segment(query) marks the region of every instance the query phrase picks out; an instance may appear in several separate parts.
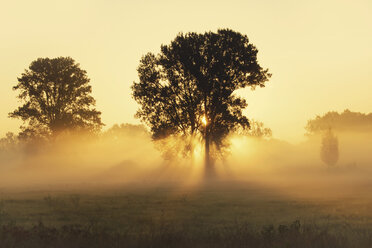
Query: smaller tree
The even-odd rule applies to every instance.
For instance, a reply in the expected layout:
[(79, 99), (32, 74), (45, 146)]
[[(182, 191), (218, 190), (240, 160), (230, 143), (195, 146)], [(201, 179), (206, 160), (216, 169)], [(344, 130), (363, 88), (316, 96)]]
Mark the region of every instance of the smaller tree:
[(114, 140), (119, 140), (124, 139), (128, 137), (141, 137), (148, 136), (149, 134), (145, 127), (143, 125), (131, 124), (127, 123), (123, 123), (119, 125), (118, 124), (114, 124), (113, 126), (103, 133), (103, 137), (106, 138)]
[(338, 142), (338, 138), (334, 135), (330, 127), (323, 135), (321, 145), (320, 156), (322, 161), (329, 166), (335, 166), (339, 158)]
[(6, 137), (1, 138), (0, 141), (0, 152), (2, 151), (6, 151), (15, 147), (17, 143), (17, 138), (15, 134), (11, 132), (7, 132), (5, 136)]
[(340, 113), (335, 111), (330, 111), (321, 116), (317, 115), (314, 119), (309, 120), (305, 128), (308, 135), (317, 134), (327, 130), (330, 126), (334, 131), (343, 132), (372, 132), (372, 113), (367, 114), (359, 112), (353, 112), (347, 109)]
[(92, 107), (95, 105), (95, 99), (90, 95), (92, 90), (85, 70), (80, 69), (80, 67), (71, 57), (60, 57), (52, 59), (44, 58), (40, 58), (32, 62), (28, 69), (18, 79), (18, 84), (12, 89), (20, 91), (18, 97), (24, 104), (9, 114), (10, 118), (19, 118), (23, 120), (24, 124), (21, 128), (20, 138), (37, 137), (46, 137), (53, 136), (62, 131), (71, 130), (94, 132), (99, 130), (103, 124), (100, 117), (101, 112)]
[(272, 136), (272, 130), (264, 125), (264, 123), (250, 118), (249, 123), (250, 124), (249, 128), (245, 128), (245, 129), (240, 128), (237, 133), (238, 134), (250, 137), (257, 138), (271, 138)]

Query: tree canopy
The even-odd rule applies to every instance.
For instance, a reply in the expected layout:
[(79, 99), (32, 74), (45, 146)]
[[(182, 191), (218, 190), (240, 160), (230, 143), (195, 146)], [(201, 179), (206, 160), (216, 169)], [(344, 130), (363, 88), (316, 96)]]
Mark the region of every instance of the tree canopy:
[(326, 131), (330, 128), (339, 132), (372, 132), (372, 113), (366, 114), (358, 112), (353, 112), (347, 109), (343, 111), (345, 112), (340, 113), (333, 111), (328, 112), (322, 116), (316, 116), (316, 118), (312, 119), (307, 122), (307, 126), (305, 128), (308, 134), (319, 134)]
[(154, 139), (162, 139), (171, 135), (194, 136), (200, 134), (205, 144), (206, 164), (209, 160), (209, 145), (213, 144), (216, 149), (220, 148), (223, 140), (229, 133), (239, 126), (245, 128), (249, 127), (249, 121), (241, 112), (247, 105), (246, 100), (236, 95), (234, 91), (250, 86), (253, 90), (256, 86), (263, 87), (271, 75), (257, 63), (257, 48), (250, 43), (246, 35), (227, 29), (221, 29), (216, 32), (207, 32), (203, 34), (194, 33), (180, 34), (168, 45), (162, 45), (160, 54), (149, 53), (142, 57), (138, 69), (139, 81), (132, 84), (133, 96), (140, 106), (136, 116), (146, 123), (150, 128)]
[(243, 135), (250, 137), (259, 138), (271, 138), (272, 136), (272, 130), (269, 128), (264, 126), (264, 123), (253, 119), (249, 119), (249, 125), (250, 125), (249, 129), (245, 129), (239, 130), (237, 132), (238, 134)]
[(39, 58), (31, 63), (28, 70), (26, 69), (18, 79), (18, 84), (12, 88), (20, 92), (18, 97), (24, 104), (9, 114), (10, 117), (22, 119), (24, 123), (21, 127), (21, 131), (20, 136), (28, 137), (33, 136), (46, 136), (55, 135), (61, 131), (72, 130), (82, 130), (92, 132), (99, 130), (103, 124), (100, 117), (101, 113), (94, 108), (95, 104), (95, 100), (91, 95), (92, 88), (89, 84), (89, 79), (85, 70), (80, 69), (80, 65), (76, 63), (71, 57), (60, 57), (52, 59), (44, 58)]

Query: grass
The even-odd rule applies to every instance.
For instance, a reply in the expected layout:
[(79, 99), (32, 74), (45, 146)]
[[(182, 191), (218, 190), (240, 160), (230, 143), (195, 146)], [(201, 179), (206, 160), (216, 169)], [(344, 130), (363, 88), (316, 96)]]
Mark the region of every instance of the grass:
[(372, 200), (369, 196), (357, 197), (350, 196), (340, 197), (305, 198), (291, 198), (275, 190), (256, 186), (226, 183), (218, 183), (213, 185), (205, 185), (195, 188), (182, 188), (171, 185), (127, 185), (114, 188), (92, 187), (82, 187), (78, 190), (70, 188), (63, 190), (2, 190), (0, 196), (0, 247), (372, 247)]

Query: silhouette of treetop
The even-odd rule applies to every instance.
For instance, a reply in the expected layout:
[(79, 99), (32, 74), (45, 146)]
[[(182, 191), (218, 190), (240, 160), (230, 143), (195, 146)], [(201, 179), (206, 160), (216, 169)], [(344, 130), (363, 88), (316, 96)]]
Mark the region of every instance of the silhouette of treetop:
[(72, 58), (66, 57), (51, 58), (40, 58), (32, 62), (28, 69), (18, 79), (18, 84), (12, 88), (21, 92), (18, 96), (24, 104), (8, 115), (13, 118), (21, 118), (24, 122), (20, 136), (44, 136), (53, 135), (61, 131), (75, 129), (89, 131), (96, 131), (101, 128), (102, 124), (100, 117), (101, 113), (91, 106), (95, 106), (95, 99), (90, 95), (91, 91), (90, 81), (86, 74)]

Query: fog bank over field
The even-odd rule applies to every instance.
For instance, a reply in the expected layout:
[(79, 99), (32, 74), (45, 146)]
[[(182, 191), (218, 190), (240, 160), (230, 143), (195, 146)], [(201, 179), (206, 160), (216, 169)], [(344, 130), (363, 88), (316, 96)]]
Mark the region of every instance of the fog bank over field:
[(128, 125), (123, 128), (115, 126), (99, 137), (91, 137), (83, 135), (77, 136), (61, 136), (52, 142), (42, 143), (32, 143), (20, 144), (2, 151), (1, 155), (1, 164), (0, 168), (1, 174), (1, 184), (7, 185), (48, 184), (75, 183), (92, 183), (108, 181), (115, 183), (119, 181), (123, 182), (137, 178), (147, 170), (151, 170), (161, 163), (161, 159), (158, 152), (155, 149), (148, 134), (142, 126)]
[(245, 138), (238, 138), (236, 142), (233, 142), (232, 153), (228, 160), (228, 164), (232, 174), (237, 180), (252, 181), (264, 186), (284, 189), (289, 193), (303, 196), (315, 194), (323, 194), (327, 193), (338, 194), (353, 194), (359, 191), (368, 190), (363, 187), (370, 183), (372, 178), (372, 159), (371, 155), (372, 143), (372, 133), (365, 133), (341, 132), (337, 134), (339, 142), (339, 159), (335, 166), (328, 166), (321, 160), (320, 154), (322, 135), (315, 135), (307, 138), (305, 142), (295, 145), (279, 140), (261, 140)]
[[(51, 143), (43, 144), (26, 144), (3, 148), (0, 157), (0, 187), (4, 188), (13, 187), (32, 189), (32, 186), (42, 187), (72, 185), (119, 185), (128, 183), (151, 184), (173, 183), (180, 186), (197, 185), (204, 183), (203, 174), (204, 170), (202, 149), (197, 147), (193, 159), (180, 156), (171, 158), (164, 156), (165, 144), (154, 143), (150, 136), (142, 126), (128, 125), (115, 126), (99, 137), (95, 138), (80, 136), (60, 137)], [(372, 134), (368, 132), (349, 132), (345, 131), (335, 133), (339, 142), (339, 158), (336, 165), (329, 167), (320, 160), (321, 134), (310, 135), (305, 142), (296, 145), (272, 138), (260, 138), (243, 135), (232, 135), (229, 139), (230, 146), (225, 152), (223, 158), (215, 161), (216, 177), (215, 181), (231, 181), (244, 182), (270, 188), (281, 190), (285, 193), (302, 196), (321, 195), (327, 192), (334, 194), (343, 194), (363, 191), (364, 185), (369, 184), (372, 178)], [(166, 149), (177, 152), (177, 144), (171, 143)]]

